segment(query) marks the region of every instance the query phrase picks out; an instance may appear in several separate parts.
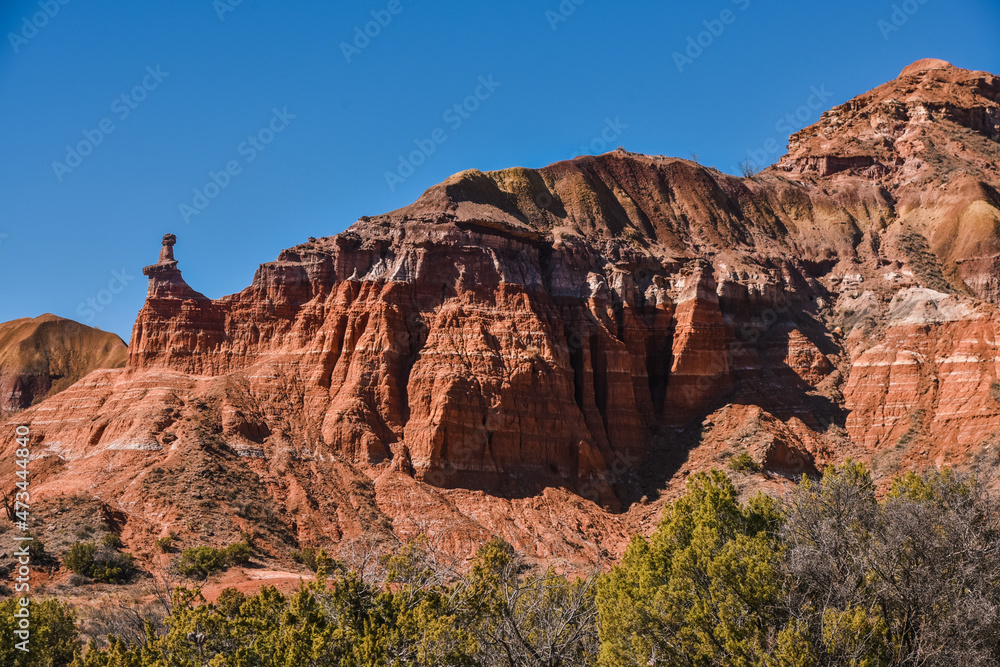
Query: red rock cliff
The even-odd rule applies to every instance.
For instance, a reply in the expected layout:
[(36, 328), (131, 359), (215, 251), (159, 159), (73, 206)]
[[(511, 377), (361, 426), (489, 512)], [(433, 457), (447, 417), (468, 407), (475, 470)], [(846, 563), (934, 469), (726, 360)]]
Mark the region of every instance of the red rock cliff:
[(39, 449), (70, 466), (52, 481), (110, 465), (94, 487), (157, 531), (185, 516), (185, 509), (133, 488), (155, 464), (190, 472), (192, 451), (226, 483), (250, 484), (261, 503), (275, 503), (289, 514), (280, 524), (296, 545), (369, 534), (405, 536), (425, 532), (449, 535), (455, 548), (494, 532), (544, 555), (603, 561), (656, 513), (635, 500), (668, 489), (689, 470), (716, 464), (740, 450), (750, 451), (773, 473), (796, 475), (848, 455), (877, 462), (879, 475), (914, 466), (971, 461), (1000, 427), (1000, 405), (989, 391), (997, 375), (996, 335), (1000, 128), (1000, 79), (923, 60), (889, 83), (826, 113), (817, 124), (796, 134), (779, 164), (752, 178), (736, 178), (686, 160), (617, 152), (530, 169), (458, 173), (402, 210), (362, 219), (345, 232), (285, 250), (239, 294), (212, 301), (186, 285), (172, 256), (149, 268), (149, 297), (136, 321), (125, 371), (97, 373), (24, 415), (44, 422)]

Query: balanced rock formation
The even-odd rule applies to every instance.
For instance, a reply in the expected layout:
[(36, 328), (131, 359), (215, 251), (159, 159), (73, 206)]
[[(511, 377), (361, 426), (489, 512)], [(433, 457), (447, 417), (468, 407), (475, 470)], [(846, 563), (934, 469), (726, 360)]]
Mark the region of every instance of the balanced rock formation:
[(26, 318), (0, 323), (0, 415), (17, 412), (68, 387), (95, 369), (122, 367), (126, 358), (126, 346), (119, 337), (52, 314), (46, 314), (35, 318)]
[[(284, 250), (240, 293), (214, 300), (191, 289), (181, 277), (168, 234), (159, 263), (146, 268), (150, 291), (134, 327), (125, 370), (98, 371), (22, 415), (38, 423), (36, 453), (53, 461), (41, 490), (77, 484), (128, 516), (132, 534), (151, 538), (174, 529), (190, 542), (251, 527), (270, 538), (274, 553), (300, 545), (344, 546), (360, 539), (395, 540), (426, 534), (461, 553), (494, 533), (541, 558), (603, 563), (622, 551), (630, 534), (645, 528), (684, 475), (746, 450), (761, 461), (772, 480), (814, 472), (846, 455), (874, 462), (879, 476), (935, 464), (974, 465), (1000, 430), (998, 331), (1000, 232), (1000, 78), (921, 60), (894, 80), (824, 114), (818, 123), (792, 136), (787, 157), (753, 178), (736, 178), (687, 160), (618, 151), (532, 169), (462, 172), (431, 188), (405, 209), (361, 219), (345, 232)], [(13, 447), (10, 425), (0, 428), (0, 445)]]

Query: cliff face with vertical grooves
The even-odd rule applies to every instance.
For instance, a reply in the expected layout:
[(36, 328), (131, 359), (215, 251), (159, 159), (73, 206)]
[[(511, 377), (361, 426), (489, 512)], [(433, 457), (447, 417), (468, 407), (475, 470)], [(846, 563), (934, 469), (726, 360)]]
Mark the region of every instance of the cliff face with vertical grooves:
[[(600, 563), (618, 552), (685, 474), (748, 450), (773, 475), (794, 476), (847, 456), (875, 461), (879, 475), (938, 463), (974, 463), (1000, 428), (996, 319), (998, 301), (1000, 80), (992, 74), (962, 70), (939, 61), (920, 61), (883, 86), (824, 114), (817, 124), (792, 136), (787, 157), (761, 174), (742, 180), (682, 159), (617, 152), (530, 169), (458, 173), (402, 210), (362, 219), (345, 232), (285, 250), (239, 294), (212, 301), (186, 285), (176, 264), (150, 267), (149, 295), (135, 325), (125, 370), (97, 372), (21, 416), (37, 425), (38, 452), (58, 463), (43, 484), (64, 484), (100, 469), (90, 489), (133, 517), (134, 531), (157, 535), (186, 523), (185, 487), (164, 500), (147, 474), (154, 466), (203, 478), (210, 494), (214, 477), (239, 486), (260, 506), (280, 508), (266, 520), (218, 494), (209, 519), (215, 535), (254, 524), (284, 544), (334, 546), (365, 535), (389, 539), (429, 532), (459, 552), (494, 532), (541, 557)], [(1, 434), (10, 447), (11, 424)]]

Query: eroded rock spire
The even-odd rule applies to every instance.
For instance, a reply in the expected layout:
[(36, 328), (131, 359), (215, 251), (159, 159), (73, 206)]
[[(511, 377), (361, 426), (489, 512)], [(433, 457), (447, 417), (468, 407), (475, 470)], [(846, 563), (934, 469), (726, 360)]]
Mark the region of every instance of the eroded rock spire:
[(148, 297), (153, 298), (191, 298), (195, 295), (204, 298), (188, 286), (181, 276), (181, 272), (177, 267), (178, 263), (174, 256), (173, 248), (177, 240), (176, 235), (168, 233), (163, 236), (162, 245), (157, 263), (143, 268), (143, 274), (150, 278)]
[(172, 262), (176, 263), (174, 258), (173, 247), (176, 243), (176, 235), (169, 233), (164, 235), (158, 262), (159, 264), (163, 264)]

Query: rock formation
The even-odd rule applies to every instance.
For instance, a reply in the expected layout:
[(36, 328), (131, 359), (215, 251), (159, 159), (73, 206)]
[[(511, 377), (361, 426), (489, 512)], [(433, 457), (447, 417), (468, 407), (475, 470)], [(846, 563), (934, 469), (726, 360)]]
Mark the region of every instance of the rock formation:
[(95, 369), (104, 368), (117, 368), (123, 366), (126, 358), (126, 346), (118, 336), (49, 314), (34, 318), (24, 318), (0, 324), (0, 416), (17, 412), (68, 387)]
[(162, 245), (158, 261), (159, 266), (167, 264), (176, 266), (176, 262), (174, 256), (173, 248), (177, 240), (176, 235), (168, 233), (163, 236)]
[[(214, 301), (185, 284), (166, 236), (159, 263), (146, 268), (149, 295), (134, 327), (125, 370), (99, 371), (21, 416), (39, 422), (37, 452), (57, 462), (42, 488), (94, 479), (92, 492), (128, 515), (137, 534), (155, 536), (201, 516), (214, 535), (253, 525), (282, 547), (431, 535), (462, 552), (494, 532), (541, 558), (603, 563), (621, 551), (630, 533), (644, 529), (684, 475), (746, 450), (763, 463), (771, 480), (812, 472), (847, 455), (875, 462), (878, 475), (941, 464), (974, 465), (1000, 429), (997, 259), (1000, 255), (1000, 78), (921, 60), (895, 80), (830, 111), (790, 139), (788, 156), (753, 178), (737, 178), (686, 160), (618, 151), (532, 169), (458, 173), (398, 211), (361, 219), (344, 233), (295, 246), (259, 268), (249, 288)], [(214, 508), (208, 515), (188, 502), (199, 479)], [(164, 494), (155, 469), (166, 470), (178, 485)], [(10, 448), (10, 425), (0, 435)]]

